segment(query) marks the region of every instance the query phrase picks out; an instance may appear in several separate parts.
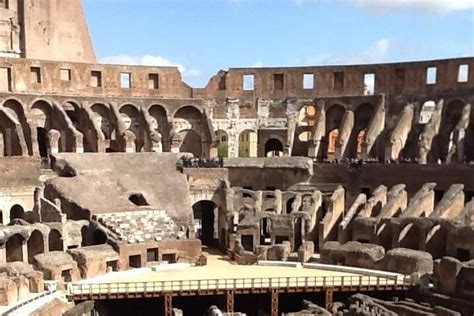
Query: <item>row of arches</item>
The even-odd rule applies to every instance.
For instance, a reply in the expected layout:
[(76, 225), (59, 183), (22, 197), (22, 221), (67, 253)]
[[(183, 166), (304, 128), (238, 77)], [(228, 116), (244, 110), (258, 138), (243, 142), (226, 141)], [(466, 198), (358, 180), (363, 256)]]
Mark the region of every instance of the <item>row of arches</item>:
[[(27, 239), (21, 234), (15, 234), (8, 239), (5, 244), (6, 258), (6, 262), (23, 262), (26, 258), (29, 264), (34, 264), (34, 256), (49, 251), (62, 251), (64, 250), (62, 237), (60, 232), (55, 229), (51, 229), (46, 239), (41, 231), (35, 229)], [(47, 242), (48, 248), (45, 247)]]

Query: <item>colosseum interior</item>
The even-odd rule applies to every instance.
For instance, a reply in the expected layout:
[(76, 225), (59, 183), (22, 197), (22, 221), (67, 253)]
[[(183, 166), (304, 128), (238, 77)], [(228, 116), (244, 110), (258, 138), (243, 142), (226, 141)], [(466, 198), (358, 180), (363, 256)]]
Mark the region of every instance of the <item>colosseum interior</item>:
[[(30, 315), (151, 315), (236, 315), (474, 315), (474, 108), (474, 57), (367, 65), (276, 68), (232, 68), (217, 72), (204, 88), (195, 89), (183, 82), (179, 68), (97, 64), (79, 0), (63, 3), (49, 0), (40, 8), (31, 4), (35, 0), (11, 1), (4, 11), (10, 24), (0, 27), (0, 157), (0, 313), (22, 316), (21, 307), (42, 302)], [(71, 19), (76, 27), (68, 30), (74, 41), (66, 46), (58, 29)], [(44, 33), (33, 21), (46, 13), (51, 26)], [(370, 89), (365, 80), (375, 81)]]

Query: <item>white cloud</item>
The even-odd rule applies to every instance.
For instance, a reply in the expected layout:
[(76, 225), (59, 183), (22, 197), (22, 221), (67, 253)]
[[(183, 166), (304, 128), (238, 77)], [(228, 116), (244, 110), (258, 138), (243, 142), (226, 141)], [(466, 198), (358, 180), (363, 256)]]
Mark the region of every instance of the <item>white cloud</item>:
[[(417, 11), (433, 13), (447, 13), (457, 11), (472, 9), (474, 8), (474, 0), (337, 0), (338, 2), (343, 3), (350, 4), (362, 9), (367, 9), (383, 13), (389, 13), (394, 11)], [(322, 0), (293, 0), (296, 4), (301, 5), (307, 3), (314, 3), (329, 2)]]
[(255, 68), (260, 68), (264, 67), (264, 65), (262, 61), (258, 61), (250, 67)]
[(392, 47), (392, 40), (385, 38), (383, 38), (378, 40), (372, 45), (367, 49), (359, 53), (354, 53), (350, 55), (333, 55), (329, 54), (314, 56), (306, 60), (306, 64), (317, 65), (344, 64), (359, 64), (380, 63), (386, 61)]
[(105, 57), (100, 59), (100, 63), (110, 64), (131, 65), (157, 66), (167, 67), (170, 66), (177, 67), (182, 74), (186, 78), (196, 78), (201, 76), (201, 71), (197, 69), (189, 69), (184, 65), (180, 63), (175, 62), (171, 60), (161, 56), (148, 55), (138, 56), (132, 56), (124, 54), (118, 55)]

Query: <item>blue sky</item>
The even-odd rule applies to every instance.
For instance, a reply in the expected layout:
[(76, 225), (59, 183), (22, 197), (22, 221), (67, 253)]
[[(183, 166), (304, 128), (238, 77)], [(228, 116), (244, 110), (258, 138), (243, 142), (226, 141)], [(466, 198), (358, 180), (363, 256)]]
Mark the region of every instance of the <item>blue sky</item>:
[(204, 87), (209, 78), (219, 70), (233, 67), (292, 66), (387, 62), (470, 56), (474, 56), (474, 0), (150, 0), (82, 0), (97, 57), (100, 62), (113, 63), (160, 65), (176, 65), (182, 71), (185, 81), (195, 87)]

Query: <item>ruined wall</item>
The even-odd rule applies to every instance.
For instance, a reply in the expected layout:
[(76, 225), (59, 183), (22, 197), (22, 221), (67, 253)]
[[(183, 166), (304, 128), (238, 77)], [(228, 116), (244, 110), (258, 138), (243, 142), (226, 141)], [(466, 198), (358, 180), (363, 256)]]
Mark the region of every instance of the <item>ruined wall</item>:
[(80, 0), (70, 0), (66, 1), (56, 0), (19, 0), (20, 15), (21, 23), (23, 28), (22, 32), (23, 52), (22, 57), (27, 58), (45, 60), (69, 61), (82, 62), (94, 62), (96, 61), (85, 17)]

